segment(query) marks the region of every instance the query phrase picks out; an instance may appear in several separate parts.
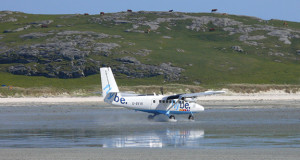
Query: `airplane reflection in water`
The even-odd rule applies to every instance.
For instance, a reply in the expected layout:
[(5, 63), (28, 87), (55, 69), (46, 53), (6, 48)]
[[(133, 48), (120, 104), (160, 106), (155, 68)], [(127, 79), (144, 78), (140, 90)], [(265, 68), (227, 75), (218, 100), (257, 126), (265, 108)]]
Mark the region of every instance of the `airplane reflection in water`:
[(106, 148), (123, 148), (134, 147), (161, 148), (165, 146), (184, 147), (198, 147), (199, 143), (199, 140), (204, 137), (204, 130), (171, 130), (167, 129), (167, 130), (155, 132), (139, 133), (135, 135), (126, 135), (118, 137), (113, 137), (106, 142), (103, 143), (103, 147)]

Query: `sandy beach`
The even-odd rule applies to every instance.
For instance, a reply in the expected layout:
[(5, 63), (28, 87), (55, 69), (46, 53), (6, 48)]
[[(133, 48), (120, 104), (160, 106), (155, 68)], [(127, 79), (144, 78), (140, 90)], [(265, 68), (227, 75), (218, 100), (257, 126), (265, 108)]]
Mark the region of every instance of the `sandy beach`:
[(109, 160), (121, 160), (125, 159), (136, 160), (145, 159), (143, 160), (162, 159), (170, 159), (174, 160), (189, 159), (194, 159), (227, 160), (233, 159), (246, 160), (254, 159), (258, 160), (262, 159), (267, 160), (277, 160), (281, 159), (290, 160), (294, 160), (299, 158), (300, 154), (298, 149), (277, 148), (275, 149), (143, 149), (139, 148), (123, 149), (103, 149), (99, 148), (81, 149), (58, 149), (52, 148), (54, 149), (0, 149), (0, 160), (13, 160), (17, 159), (24, 160), (51, 160), (55, 159), (66, 160), (72, 159), (73, 160), (77, 159), (84, 160), (102, 159)]
[[(210, 105), (217, 104), (230, 104), (234, 103), (239, 104), (249, 101), (256, 103), (260, 103), (281, 102), (288, 101), (292, 102), (296, 102), (300, 101), (300, 93), (287, 93), (283, 91), (273, 90), (273, 91), (254, 93), (249, 94), (241, 93), (235, 93), (228, 91), (225, 94), (208, 96), (198, 97), (197, 99), (199, 103), (207, 105), (212, 104)], [(0, 98), (0, 105), (13, 104), (17, 105), (18, 104), (25, 104), (40, 103), (45, 104), (74, 103), (85, 103), (94, 104), (103, 103), (103, 97), (97, 96), (99, 97), (26, 97), (16, 98), (12, 97), (6, 98)]]

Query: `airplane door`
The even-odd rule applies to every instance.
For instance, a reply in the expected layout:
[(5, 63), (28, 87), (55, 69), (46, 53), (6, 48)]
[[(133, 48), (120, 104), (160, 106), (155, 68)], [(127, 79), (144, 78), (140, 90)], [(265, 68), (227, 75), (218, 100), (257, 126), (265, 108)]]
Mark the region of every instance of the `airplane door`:
[(150, 109), (152, 110), (156, 109), (156, 107), (158, 103), (159, 102), (155, 99), (152, 99)]

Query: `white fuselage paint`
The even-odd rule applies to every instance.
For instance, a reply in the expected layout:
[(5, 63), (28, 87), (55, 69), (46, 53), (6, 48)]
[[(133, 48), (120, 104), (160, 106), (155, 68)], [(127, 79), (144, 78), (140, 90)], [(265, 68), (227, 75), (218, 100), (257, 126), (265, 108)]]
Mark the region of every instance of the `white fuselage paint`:
[(195, 113), (199, 112), (204, 111), (204, 107), (198, 104), (193, 101), (187, 102), (189, 101), (182, 101), (182, 100), (177, 103), (177, 99), (170, 100), (166, 101), (168, 96), (160, 95), (154, 95), (132, 96), (122, 96), (121, 94), (117, 93), (109, 93), (109, 94), (105, 100), (105, 101), (114, 105), (124, 107), (130, 109), (142, 111), (157, 114), (164, 114), (165, 111), (166, 113), (166, 109), (170, 108), (170, 112), (173, 114), (182, 114)]

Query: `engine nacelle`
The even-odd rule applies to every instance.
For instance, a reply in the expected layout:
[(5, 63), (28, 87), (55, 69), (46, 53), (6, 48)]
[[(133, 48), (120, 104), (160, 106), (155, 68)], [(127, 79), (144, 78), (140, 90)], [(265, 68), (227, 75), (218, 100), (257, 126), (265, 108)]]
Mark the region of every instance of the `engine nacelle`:
[(195, 102), (195, 98), (184, 98), (184, 101), (191, 102)]

